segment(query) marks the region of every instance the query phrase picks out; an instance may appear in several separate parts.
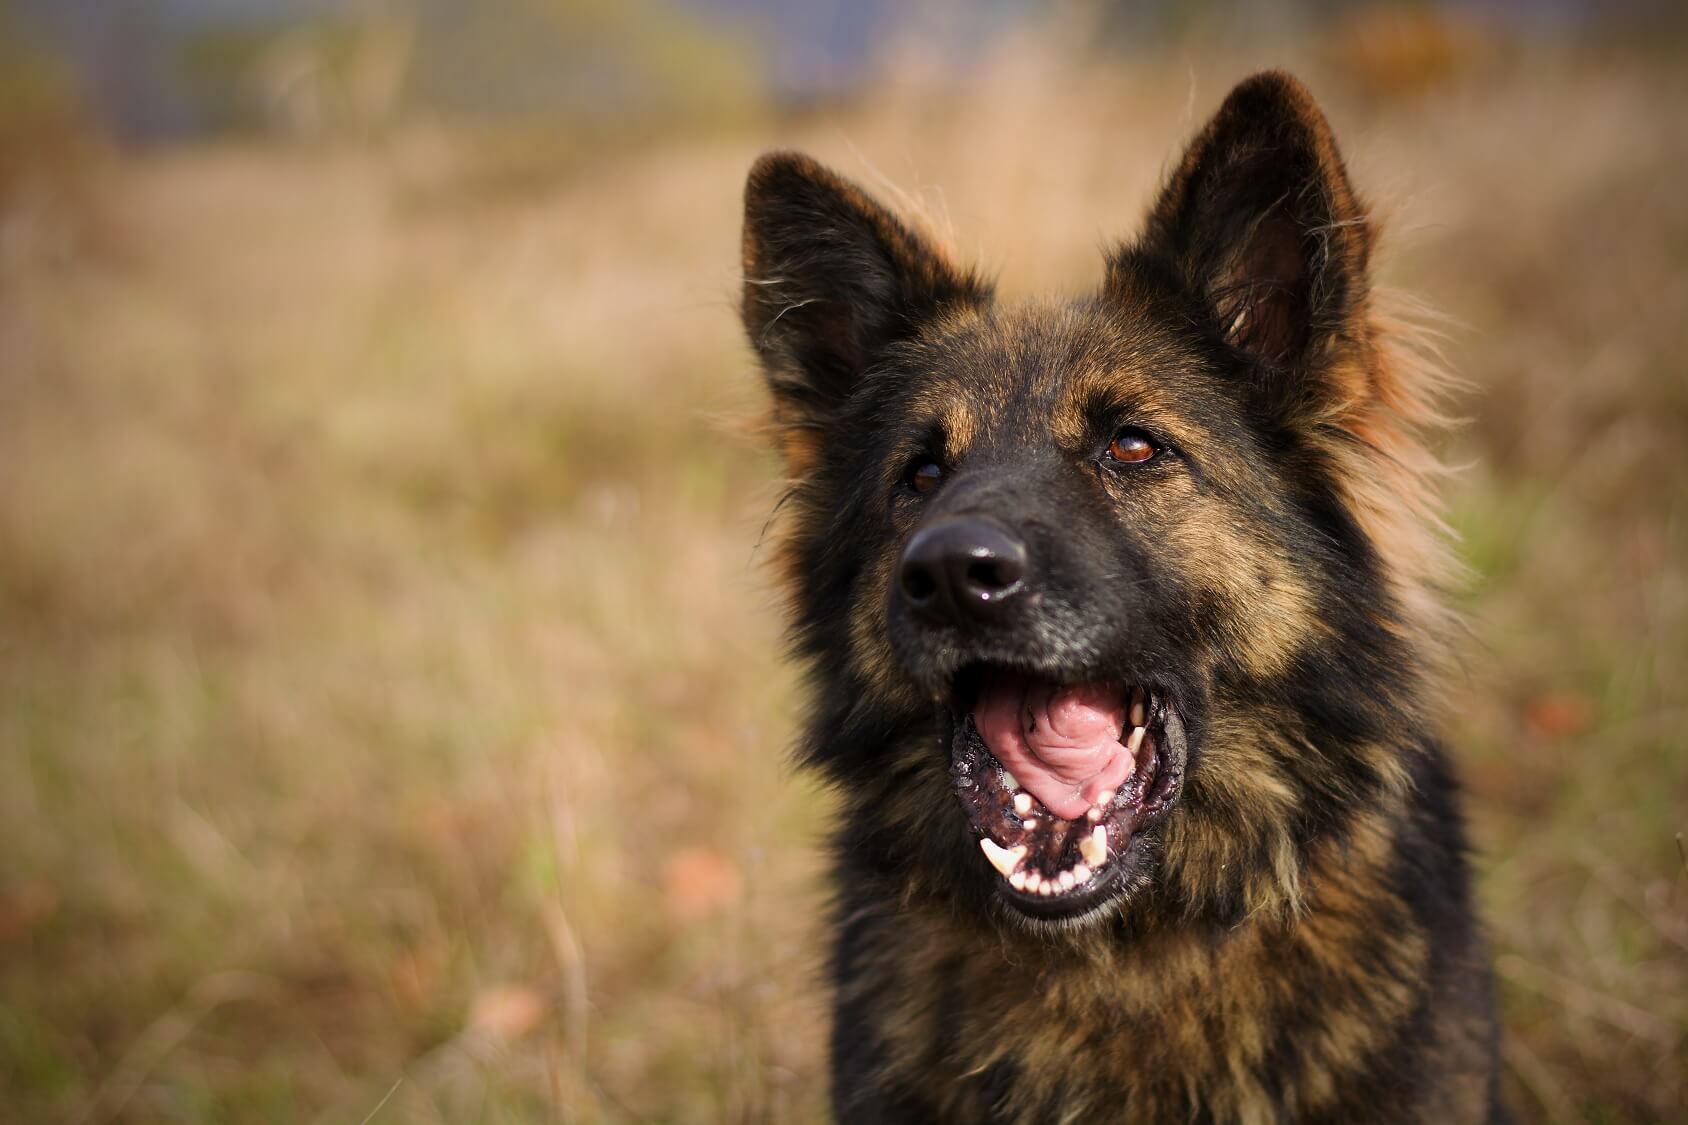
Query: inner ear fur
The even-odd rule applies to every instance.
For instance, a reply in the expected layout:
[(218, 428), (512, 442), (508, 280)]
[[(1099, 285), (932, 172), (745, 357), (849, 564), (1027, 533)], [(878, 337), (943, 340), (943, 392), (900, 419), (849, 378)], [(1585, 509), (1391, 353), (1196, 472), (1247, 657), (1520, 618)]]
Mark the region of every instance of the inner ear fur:
[(1287, 74), (1273, 70), (1240, 82), (1185, 152), (1151, 211), (1141, 240), (1110, 257), (1107, 288), (1126, 292), (1144, 255), (1157, 259), (1206, 310), (1210, 328), (1241, 355), (1265, 368), (1310, 371), (1328, 367), (1336, 349), (1363, 336), (1372, 230), (1365, 208), (1353, 190), (1328, 123), (1305, 86)]

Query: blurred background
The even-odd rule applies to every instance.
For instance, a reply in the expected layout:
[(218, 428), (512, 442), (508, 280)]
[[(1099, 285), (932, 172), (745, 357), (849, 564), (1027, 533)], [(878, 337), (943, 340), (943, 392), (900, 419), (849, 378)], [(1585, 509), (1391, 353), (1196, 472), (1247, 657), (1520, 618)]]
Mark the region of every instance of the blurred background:
[(1680, 3), (1491, 0), (1444, 4), (668, 0), (0, 0), (0, 1117), (14, 1122), (804, 1121), (824, 1107), (820, 840), (829, 799), (784, 758), (798, 708), (760, 538), (778, 489), (775, 462), (750, 433), (760, 391), (735, 315), (742, 175), (760, 149), (799, 145), (926, 216), (1017, 296), (1093, 285), (1105, 240), (1132, 232), (1177, 148), (1251, 68), (1287, 65), (1313, 84), (1388, 231), (1383, 278), (1440, 308), (1443, 347), (1463, 377), (1447, 495), (1468, 564), (1466, 672), (1447, 697), (1505, 1008), (1507, 1082), (1525, 1120), (1614, 1123), (1688, 1120), (1688, 528), (1688, 41)]

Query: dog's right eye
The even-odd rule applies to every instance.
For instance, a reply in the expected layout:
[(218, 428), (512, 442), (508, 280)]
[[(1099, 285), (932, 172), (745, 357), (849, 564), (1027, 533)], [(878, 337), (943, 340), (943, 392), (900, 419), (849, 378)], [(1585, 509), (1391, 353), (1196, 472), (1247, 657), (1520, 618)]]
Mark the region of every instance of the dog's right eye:
[(942, 480), (943, 470), (937, 463), (930, 461), (921, 461), (915, 463), (911, 468), (907, 478), (907, 484), (915, 493), (924, 494), (931, 492)]

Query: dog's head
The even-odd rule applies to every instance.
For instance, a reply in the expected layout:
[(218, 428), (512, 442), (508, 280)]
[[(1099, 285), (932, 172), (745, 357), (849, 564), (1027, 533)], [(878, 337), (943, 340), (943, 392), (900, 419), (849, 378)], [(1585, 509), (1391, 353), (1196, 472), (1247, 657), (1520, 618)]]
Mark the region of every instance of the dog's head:
[(799, 636), (820, 690), (811, 752), (853, 795), (863, 843), (886, 869), (922, 868), (928, 885), (984, 888), (1022, 917), (1073, 920), (1160, 889), (1182, 909), (1233, 915), (1293, 891), (1303, 850), (1378, 790), (1403, 785), (1395, 738), (1415, 691), (1423, 593), (1436, 551), (1411, 530), (1423, 497), (1410, 430), (1420, 390), (1397, 379), (1369, 307), (1370, 228), (1320, 111), (1296, 80), (1273, 72), (1240, 84), (1174, 170), (1140, 237), (1110, 254), (1100, 290), (1067, 306), (998, 307), (991, 289), (854, 186), (801, 155), (772, 154), (755, 165), (747, 190), (743, 316), (772, 388), (775, 425), (793, 483), (783, 555)]

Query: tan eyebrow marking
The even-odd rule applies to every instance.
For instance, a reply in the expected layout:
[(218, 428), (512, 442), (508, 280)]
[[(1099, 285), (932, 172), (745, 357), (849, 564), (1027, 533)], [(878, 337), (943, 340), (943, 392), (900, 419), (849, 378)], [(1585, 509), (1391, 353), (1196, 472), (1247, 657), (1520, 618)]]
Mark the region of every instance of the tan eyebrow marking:
[(965, 403), (957, 398), (951, 397), (943, 405), (938, 417), (938, 423), (942, 428), (945, 441), (944, 453), (950, 461), (958, 460), (972, 445), (976, 437), (976, 419)]

